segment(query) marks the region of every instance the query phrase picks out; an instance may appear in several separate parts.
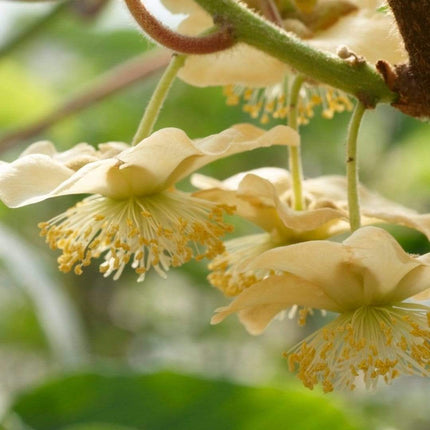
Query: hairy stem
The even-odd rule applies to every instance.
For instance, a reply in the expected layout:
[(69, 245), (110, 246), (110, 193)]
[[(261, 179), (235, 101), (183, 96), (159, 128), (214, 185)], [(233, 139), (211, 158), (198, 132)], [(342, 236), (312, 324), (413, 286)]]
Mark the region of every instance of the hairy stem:
[(159, 82), (148, 104), (138, 128), (131, 144), (135, 145), (152, 133), (155, 123), (158, 118), (160, 111), (174, 80), (176, 77), (179, 70), (184, 64), (186, 57), (187, 56), (174, 54), (169, 64)]
[(242, 3), (238, 3), (234, 0), (195, 0), (198, 4), (219, 21), (227, 23), (232, 27), (237, 40), (251, 45), (288, 64), (302, 74), (356, 96), (367, 107), (372, 107), (379, 102), (394, 102), (398, 96), (388, 88), (383, 79), (372, 66), (366, 63), (354, 64), (315, 49), (253, 12)]
[[(292, 179), (293, 197), (293, 208), (296, 210), (303, 210), (304, 206), (302, 185), (303, 181), (303, 173), (301, 155), (301, 145), (297, 146), (288, 146), (289, 156), (289, 167)], [(288, 125), (295, 130), (298, 130), (299, 126), (298, 121), (298, 102), (300, 90), (304, 79), (303, 76), (298, 75), (294, 80), (290, 89), (288, 107), (289, 110), (288, 115)]]
[(155, 17), (150, 14), (140, 0), (124, 0), (130, 12), (143, 31), (156, 41), (164, 46), (177, 52), (188, 54), (204, 54), (216, 52), (224, 50), (230, 47), (236, 42), (230, 26), (223, 24), (212, 33), (199, 37), (194, 37), (182, 35), (171, 30), (158, 21)]
[(358, 101), (354, 109), (349, 126), (347, 144), (347, 158), (346, 162), (347, 178), (348, 206), (351, 231), (357, 230), (361, 225), (359, 194), (358, 156), (357, 139), (360, 125), (366, 108), (362, 103)]

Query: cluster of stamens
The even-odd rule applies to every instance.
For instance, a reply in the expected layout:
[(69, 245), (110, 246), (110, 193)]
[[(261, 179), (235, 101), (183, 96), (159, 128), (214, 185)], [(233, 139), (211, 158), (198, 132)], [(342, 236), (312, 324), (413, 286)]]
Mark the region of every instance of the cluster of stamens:
[[(268, 123), (271, 118), (286, 118), (289, 112), (288, 101), (288, 83), (284, 83), (265, 88), (248, 88), (238, 85), (231, 85), (224, 87), (224, 93), (227, 105), (237, 105), (243, 102), (243, 110), (249, 114), (252, 118), (257, 119), (263, 124)], [(298, 111), (298, 120), (300, 125), (307, 124), (314, 115), (315, 108), (320, 106), (322, 109), (322, 116), (327, 119), (333, 118), (334, 114), (352, 110), (353, 104), (346, 94), (340, 91), (331, 88), (317, 87), (304, 85), (301, 91), (297, 107)]]
[[(302, 327), (306, 325), (307, 321), (309, 315), (314, 315), (314, 311), (312, 308), (306, 307), (301, 307), (297, 305), (295, 305), (289, 310), (288, 314), (288, 318), (292, 320), (293, 319), (297, 316), (297, 321), (298, 325)], [(321, 311), (322, 316), (326, 316), (326, 312), (325, 311)]]
[(59, 249), (63, 253), (58, 259), (59, 269), (64, 272), (74, 271), (78, 275), (82, 273), (84, 267), (91, 264), (92, 259), (104, 256), (104, 261), (100, 266), (100, 270), (106, 277), (114, 273), (113, 279), (118, 279), (127, 264), (131, 261), (131, 266), (139, 276), (137, 281), (143, 281), (147, 271), (152, 267), (163, 277), (170, 266), (179, 266), (194, 258), (198, 260), (205, 258), (213, 258), (225, 250), (220, 237), (231, 230), (231, 226), (223, 223), (223, 213), (232, 213), (233, 208), (223, 205), (218, 205), (198, 199), (176, 191), (168, 191), (148, 196), (117, 200), (98, 195), (90, 196), (65, 212), (47, 222), (40, 223), (41, 235), (46, 237), (46, 241), (52, 249)]
[(285, 355), (288, 359), (291, 371), (297, 371), (299, 377), (307, 387), (311, 389), (320, 382), (324, 391), (329, 392), (335, 389), (348, 389), (353, 390), (356, 386), (356, 380), (361, 375), (366, 388), (375, 388), (380, 378), (389, 383), (401, 374), (413, 374), (423, 376), (430, 376), (430, 308), (404, 303), (397, 306), (389, 306), (379, 307), (365, 306), (344, 314), (300, 343)]
[(276, 246), (271, 240), (270, 234), (265, 233), (252, 235), (234, 239), (225, 242), (225, 252), (214, 259), (209, 265), (211, 272), (208, 277), (209, 282), (214, 286), (220, 289), (225, 295), (230, 297), (237, 296), (245, 289), (251, 286), (272, 272), (268, 270), (261, 270), (243, 271), (241, 268), (246, 261)]

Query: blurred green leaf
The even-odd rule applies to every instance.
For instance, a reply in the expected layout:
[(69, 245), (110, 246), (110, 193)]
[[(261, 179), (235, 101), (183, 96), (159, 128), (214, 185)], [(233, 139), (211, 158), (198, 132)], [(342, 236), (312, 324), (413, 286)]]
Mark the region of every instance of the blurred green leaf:
[(20, 296), (12, 301), (13, 294), (8, 294), (6, 305), (2, 302), (2, 307), (0, 315), (0, 341), (2, 345), (13, 345), (35, 351), (40, 350), (48, 350), (49, 348), (45, 333), (39, 323), (34, 307), (29, 298)]
[(68, 425), (96, 422), (154, 430), (174, 429), (179, 430), (201, 429), (210, 430), (253, 430), (277, 428), (285, 428), (297, 430), (329, 429), (334, 430), (352, 430), (358, 428), (347, 414), (331, 397), (305, 390), (297, 387), (284, 389), (246, 387), (223, 381), (207, 380), (164, 372), (151, 375), (142, 375), (129, 373), (115, 374), (86, 373), (69, 376), (52, 381), (18, 398), (12, 409), (25, 424), (36, 430), (56, 430)]
[(69, 426), (63, 428), (60, 430), (137, 430), (139, 429), (129, 427), (119, 426), (115, 424), (95, 423), (88, 423), (86, 424), (81, 424)]
[(0, 99), (4, 102), (0, 109), (0, 127), (6, 127), (17, 126), (35, 119), (50, 110), (53, 106), (55, 98), (53, 94), (41, 80), (31, 75), (30, 71), (26, 70), (16, 63), (9, 61), (3, 61), (0, 65)]
[(430, 157), (429, 132), (428, 124), (423, 124), (417, 123), (415, 129), (405, 136), (399, 142), (385, 157), (379, 168), (375, 173), (375, 181), (378, 187), (389, 197), (414, 206), (419, 209), (427, 211), (430, 207), (429, 197), (430, 171), (428, 164)]
[[(60, 48), (73, 52), (81, 57), (85, 61), (77, 67), (78, 71), (82, 71), (94, 69), (103, 71), (109, 68), (146, 51), (154, 46), (153, 44), (138, 31), (133, 29), (100, 30), (84, 21), (70, 15), (59, 19), (44, 31), (43, 35), (40, 39), (41, 44), (51, 45), (54, 42), (62, 47)], [(74, 81), (80, 76), (69, 77)]]
[(82, 364), (86, 359), (86, 344), (80, 320), (70, 300), (55, 283), (45, 269), (35, 250), (30, 247), (28, 243), (24, 242), (15, 234), (0, 224), (0, 235), (2, 239), (0, 243), (0, 261), (4, 263), (4, 270), (18, 287), (19, 285), (31, 300), (39, 323), (42, 328), (53, 352), (63, 364), (73, 365)]

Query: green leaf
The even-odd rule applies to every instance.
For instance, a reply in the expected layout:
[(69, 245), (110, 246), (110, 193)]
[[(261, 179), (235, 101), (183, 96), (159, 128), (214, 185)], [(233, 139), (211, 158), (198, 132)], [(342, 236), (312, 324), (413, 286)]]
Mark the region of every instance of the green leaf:
[(137, 430), (139, 429), (129, 427), (119, 426), (115, 424), (95, 423), (88, 423), (84, 424), (81, 424), (69, 426), (65, 427), (59, 430)]
[(152, 48), (154, 45), (139, 32), (133, 29), (99, 30), (84, 20), (69, 15), (56, 20), (55, 23), (45, 30), (39, 42), (42, 44), (50, 44), (53, 40), (64, 49), (79, 55), (86, 61), (75, 69), (80, 74), (85, 75), (88, 70), (94, 71), (95, 70), (104, 71), (109, 68), (129, 59)]
[(41, 80), (32, 76), (30, 71), (26, 71), (23, 67), (16, 63), (11, 61), (3, 61), (0, 65), (0, 98), (3, 102), (0, 111), (0, 127), (11, 126), (16, 126), (33, 120), (49, 111), (53, 107), (55, 98), (50, 90), (48, 90)]
[[(47, 273), (36, 251), (13, 232), (0, 224), (0, 261), (3, 265), (2, 269), (16, 286), (20, 287), (32, 301), (37, 320), (44, 332), (53, 352), (63, 365), (81, 365), (86, 359), (86, 345), (80, 321), (72, 304), (68, 297), (55, 283), (52, 275)], [(24, 323), (35, 322), (31, 320), (24, 320), (22, 330), (26, 328)]]
[(76, 374), (52, 381), (18, 398), (11, 411), (19, 416), (24, 423), (35, 430), (57, 430), (65, 426), (96, 422), (114, 425), (135, 427), (139, 429), (162, 430), (170, 429), (181, 430), (201, 429), (210, 430), (264, 430), (274, 428), (301, 430), (327, 429), (334, 430), (358, 430), (356, 426), (333, 398), (295, 386), (284, 389), (246, 387), (223, 381), (207, 380), (164, 372), (156, 374), (148, 375), (125, 373), (118, 374), (108, 373), (92, 373)]

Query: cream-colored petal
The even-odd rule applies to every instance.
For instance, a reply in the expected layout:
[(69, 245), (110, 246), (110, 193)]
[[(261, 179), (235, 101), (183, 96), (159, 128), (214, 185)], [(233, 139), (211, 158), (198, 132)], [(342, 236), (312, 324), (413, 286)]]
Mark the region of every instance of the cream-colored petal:
[(225, 190), (218, 188), (211, 188), (206, 190), (197, 191), (193, 193), (193, 196), (202, 199), (214, 202), (228, 205), (232, 206), (236, 206), (236, 214), (244, 212), (248, 213), (248, 212), (252, 211), (252, 206), (238, 197), (236, 191)]
[(284, 79), (289, 70), (287, 65), (257, 49), (247, 45), (240, 43), (228, 50), (220, 53), (188, 57), (183, 68), (179, 71), (178, 76), (184, 81), (192, 85), (202, 87), (207, 86), (228, 85), (232, 84), (241, 85), (247, 87), (264, 87), (278, 84), (284, 81)]
[(119, 160), (113, 157), (131, 146), (120, 142), (110, 142), (99, 145), (98, 149), (85, 143), (81, 143), (64, 152), (58, 152), (52, 143), (47, 141), (40, 141), (29, 146), (18, 159), (11, 163), (0, 162), (0, 198), (9, 206), (16, 207), (38, 202), (51, 197), (69, 194), (92, 193), (103, 193), (107, 196), (119, 196), (130, 195), (130, 174), (119, 173)]
[[(99, 160), (80, 166), (75, 173), (64, 179), (64, 183), (58, 183), (45, 198), (69, 194), (87, 193), (94, 194), (101, 194), (107, 197), (122, 199), (132, 195), (141, 196), (155, 193), (164, 190), (194, 170), (212, 161), (235, 153), (273, 144), (298, 144), (298, 134), (286, 126), (278, 126), (267, 132), (259, 128), (246, 124), (241, 124), (217, 134), (194, 142), (181, 130), (172, 128), (160, 130), (137, 145), (119, 153), (116, 157)], [(101, 159), (107, 152), (116, 153), (123, 145), (110, 143), (108, 147), (101, 147), (97, 155)], [(77, 156), (83, 152), (76, 151)]]
[[(254, 169), (244, 173), (243, 178), (247, 174), (251, 174), (257, 176), (266, 180), (270, 182), (278, 195), (281, 195), (289, 189), (291, 189), (291, 176), (290, 172), (284, 169), (275, 167), (262, 167), (264, 168)], [(228, 183), (229, 179), (224, 182)]]
[[(359, 188), (360, 198), (360, 205), (363, 225), (374, 224), (380, 222), (401, 225), (418, 230), (424, 234), (430, 239), (430, 214), (419, 214), (413, 210), (383, 197), (377, 193), (369, 190), (361, 184)], [(334, 176), (324, 176), (305, 180), (304, 185), (304, 189), (307, 196), (311, 201), (311, 208), (322, 204), (321, 202), (326, 201), (341, 209), (347, 213), (348, 208), (346, 188), (347, 189), (346, 177), (340, 176)]]
[[(393, 63), (407, 62), (407, 55), (393, 18), (391, 15), (377, 12), (375, 2), (365, 2), (355, 1), (359, 9), (356, 13), (348, 14), (326, 30), (316, 33), (312, 39), (305, 41), (315, 48), (335, 54), (340, 45), (346, 45), (356, 54), (364, 57), (374, 65), (380, 58)], [(197, 86), (226, 85), (233, 84), (251, 87), (262, 87), (271, 86), (283, 82), (285, 75), (291, 72), (287, 65), (252, 47), (243, 44), (239, 44), (231, 49), (216, 54), (193, 56), (189, 56), (179, 75), (185, 82)], [(177, 0), (163, 0), (164, 5), (173, 12), (189, 14), (187, 18), (181, 23), (179, 29), (182, 33), (195, 35), (212, 26), (212, 21), (208, 14), (190, 0), (183, 1)]]
[(94, 147), (86, 143), (80, 143), (67, 150), (62, 152), (58, 152), (53, 144), (48, 141), (40, 141), (32, 144), (20, 155), (20, 159), (32, 154), (42, 154), (50, 157), (54, 159), (65, 166), (70, 168), (75, 171), (87, 164), (102, 159), (110, 158), (131, 147), (123, 142), (110, 142), (99, 144), (97, 149)]
[(186, 14), (186, 16), (179, 26), (179, 30), (182, 34), (191, 35), (197, 35), (201, 33), (214, 25), (211, 16), (193, 0), (161, 0), (162, 4), (171, 12), (175, 14)]
[(214, 188), (216, 188), (220, 190), (229, 189), (225, 187), (224, 188), (223, 181), (212, 177), (197, 173), (191, 176), (190, 181), (192, 185), (200, 190), (216, 189)]
[(275, 187), (277, 194), (280, 195), (291, 188), (291, 175), (287, 170), (275, 167), (264, 167), (239, 173), (224, 180), (220, 180), (200, 174), (194, 174), (191, 178), (191, 183), (197, 188), (204, 190), (212, 188), (218, 188), (224, 190), (237, 190), (240, 184), (245, 177), (250, 174), (260, 177), (267, 180)]
[(11, 163), (4, 163), (0, 164), (0, 198), (8, 207), (18, 207), (41, 201), (49, 198), (49, 194), (60, 184), (72, 176), (74, 172), (49, 156), (40, 154), (31, 154), (18, 159)]
[(349, 248), (351, 255), (351, 264), (357, 269), (359, 269), (362, 277), (364, 299), (367, 304), (385, 304), (397, 289), (399, 284), (406, 275), (422, 264), (405, 252), (394, 238), (389, 233), (382, 229), (375, 227), (365, 227), (358, 230), (344, 242), (344, 245)]
[(299, 137), (298, 133), (286, 126), (277, 126), (268, 131), (263, 130), (250, 124), (239, 124), (220, 133), (193, 141), (181, 130), (172, 128), (160, 130), (141, 142), (136, 146), (122, 153), (117, 157), (124, 163), (121, 168), (137, 167), (142, 174), (139, 182), (140, 194), (155, 192), (170, 186), (199, 168), (213, 161), (233, 154), (271, 145), (299, 145)]
[[(282, 82), (288, 69), (286, 65), (278, 60), (250, 46), (241, 43), (228, 50), (215, 54), (192, 56), (188, 56), (185, 65), (179, 72), (179, 77), (187, 83), (197, 86), (226, 85), (234, 83), (241, 85), (258, 87), (276, 84)], [(183, 13), (189, 15), (180, 23), (179, 30), (182, 34), (197, 35), (213, 26), (212, 18), (192, 0), (162, 0), (163, 4), (174, 13)]]
[(430, 260), (425, 264), (417, 267), (409, 272), (398, 284), (395, 289), (389, 297), (390, 302), (399, 302), (411, 298), (415, 300), (421, 301), (430, 299)]
[[(304, 188), (307, 193), (312, 196), (314, 200), (326, 200), (335, 202), (337, 207), (347, 210), (347, 180), (345, 176), (335, 175), (327, 175), (314, 178), (309, 178), (304, 181)], [(361, 205), (370, 208), (377, 208), (377, 210), (381, 210), (389, 204), (389, 211), (397, 210), (408, 211), (408, 209), (401, 205), (387, 199), (375, 192), (371, 191), (364, 186), (360, 184), (359, 188), (360, 200)], [(413, 211), (409, 211), (412, 213), (417, 213)]]
[(347, 197), (346, 188), (347, 184), (345, 176), (333, 175), (327, 175), (314, 178), (305, 179), (303, 186), (305, 193), (311, 199), (311, 203), (314, 201), (318, 201), (322, 200), (336, 202), (337, 206), (347, 205)]
[[(236, 207), (236, 214), (252, 222), (268, 232), (275, 232), (279, 239), (285, 243), (315, 239), (324, 239), (332, 235), (341, 233), (349, 229), (346, 212), (332, 207), (325, 207), (303, 211), (296, 211), (290, 208), (285, 202), (281, 201), (280, 196), (284, 195), (291, 186), (289, 173), (282, 169), (270, 168), (260, 171), (256, 170), (236, 175), (222, 182), (212, 182), (225, 189), (215, 188), (202, 191), (195, 193), (196, 196), (219, 203), (229, 204)], [(210, 185), (209, 180), (203, 180), (203, 187)], [(275, 185), (270, 181), (266, 180), (263, 175), (275, 181)], [(228, 189), (236, 189), (236, 192)]]
[(121, 162), (117, 159), (111, 158), (105, 160), (101, 160), (85, 165), (51, 192), (48, 197), (77, 194), (100, 194), (104, 196), (119, 199), (123, 199), (135, 194), (134, 184), (139, 178), (133, 176), (132, 172), (125, 173), (120, 171)]
[[(288, 171), (278, 168), (262, 168), (239, 173), (221, 181), (213, 178), (198, 174), (192, 175), (191, 180), (192, 184), (203, 191), (194, 192), (194, 195), (204, 199), (219, 203), (227, 204), (236, 207), (236, 214), (249, 220), (267, 231), (282, 227), (276, 208), (276, 203), (277, 195), (282, 194), (290, 188), (290, 175)], [(271, 182), (268, 184), (269, 194), (267, 191), (265, 178)], [(274, 195), (273, 189), (276, 190)]]
[(283, 145), (296, 146), (300, 145), (300, 136), (296, 131), (289, 127), (280, 125), (276, 126), (269, 130), (264, 130), (251, 124), (243, 123), (234, 126), (220, 133), (196, 140), (195, 145), (204, 155), (213, 156), (217, 156), (227, 151), (235, 153), (240, 151), (233, 146), (236, 145), (247, 147), (252, 141), (255, 147), (264, 147), (276, 144)]
[(310, 241), (272, 249), (262, 254), (244, 266), (241, 270), (249, 270), (262, 269), (287, 272), (318, 286), (341, 308), (346, 310), (357, 307), (357, 303), (363, 303), (362, 284), (360, 276), (351, 268), (351, 253), (349, 248), (339, 243), (327, 241)]
[(161, 2), (168, 10), (174, 14), (187, 14), (187, 15), (201, 11), (205, 11), (193, 0), (161, 0)]
[(53, 143), (49, 141), (39, 141), (32, 144), (21, 153), (20, 156), (21, 158), (28, 155), (33, 154), (41, 154), (46, 155), (52, 157), (56, 154), (57, 154), (57, 151)]
[[(349, 230), (346, 222), (347, 218), (344, 212), (337, 209), (329, 208), (323, 208), (306, 211), (294, 211), (284, 204), (280, 204), (278, 207), (278, 213), (282, 221), (286, 227), (299, 233), (303, 233), (318, 229), (327, 225), (326, 237)], [(319, 237), (316, 234), (314, 238)]]
[[(274, 186), (268, 181), (256, 175), (248, 174), (241, 182), (238, 188), (238, 196), (252, 205), (257, 213), (262, 211), (265, 207), (272, 207), (276, 208), (276, 218), (272, 217), (273, 228), (280, 230), (279, 225), (279, 219), (283, 224), (283, 226), (299, 234), (304, 232), (308, 232), (316, 229), (331, 221), (339, 219), (346, 219), (345, 213), (339, 210), (331, 208), (324, 208), (307, 211), (296, 211), (280, 200), (279, 195)], [(265, 225), (270, 225), (270, 219), (262, 217), (271, 213), (260, 213), (257, 220), (251, 219), (246, 214), (241, 215), (261, 226), (264, 222)], [(240, 208), (237, 213), (240, 215)], [(266, 230), (270, 231), (266, 226)]]
[(97, 150), (92, 146), (86, 143), (78, 143), (68, 150), (62, 152), (58, 152), (55, 156), (58, 160), (66, 163), (70, 160), (73, 160), (82, 155), (93, 156), (95, 160), (97, 157)]
[(127, 144), (122, 142), (106, 142), (108, 143), (103, 143), (98, 145), (98, 151), (99, 157), (100, 159), (104, 159), (113, 157), (117, 155), (123, 151), (130, 148), (131, 147)]
[[(244, 181), (245, 187), (242, 189), (240, 185), (238, 190), (231, 190), (219, 188), (214, 188), (195, 192), (193, 195), (200, 198), (218, 203), (229, 205), (235, 207), (235, 214), (248, 220), (268, 232), (283, 230), (283, 224), (278, 214), (276, 203), (277, 196), (272, 185), (268, 183), (269, 194), (265, 194), (259, 187), (261, 181), (267, 182), (265, 180), (254, 175), (247, 174), (245, 178), (250, 180)], [(223, 182), (221, 187), (230, 185)]]
[(217, 314), (212, 319), (211, 323), (216, 324), (222, 321), (230, 314), (237, 312), (241, 321), (250, 333), (256, 335), (262, 333), (269, 323), (280, 311), (296, 304), (308, 307), (331, 310), (337, 312), (341, 310), (334, 301), (328, 297), (318, 285), (290, 274), (286, 274), (281, 276), (271, 276), (246, 289), (229, 305), (216, 310)]
[(390, 224), (402, 225), (419, 231), (426, 235), (430, 241), (430, 214), (417, 214), (410, 210), (394, 209), (390, 212), (390, 206), (388, 205), (381, 211), (376, 210), (378, 209), (364, 208), (363, 209), (362, 213), (367, 216), (374, 219), (374, 221), (380, 220)]
[[(407, 284), (407, 288), (411, 288), (411, 285), (414, 289), (414, 295), (412, 299), (420, 301), (426, 300), (430, 300), (430, 284), (427, 280), (426, 274), (422, 273), (420, 280), (416, 280)], [(417, 258), (423, 264), (425, 269), (420, 269), (420, 272), (425, 272), (427, 271), (426, 267), (430, 266), (430, 253), (425, 254)], [(402, 291), (403, 281), (398, 287), (399, 291)], [(409, 297), (412, 295), (409, 290), (407, 292)], [(416, 268), (415, 271), (419, 271)]]
[(271, 182), (261, 177), (254, 174), (247, 174), (240, 183), (237, 189), (238, 196), (250, 202), (255, 201), (256, 205), (262, 205), (276, 208), (280, 203), (277, 191)]
[(88, 144), (84, 143), (79, 143), (68, 150), (63, 152), (60, 152), (54, 155), (53, 158), (60, 162), (65, 166), (70, 168), (76, 171), (87, 164), (97, 161), (99, 158), (99, 154), (97, 150), (92, 146)]
[(374, 10), (367, 10), (365, 9), (348, 15), (341, 19), (333, 26), (322, 32), (318, 33), (316, 37), (308, 41), (309, 44), (317, 49), (330, 52), (334, 54), (339, 46), (345, 45), (354, 53), (365, 58), (370, 63), (375, 64), (378, 60), (383, 59), (391, 63), (396, 64), (406, 62), (408, 58), (400, 35), (396, 29), (396, 24), (394, 19), (390, 14), (378, 13)]

